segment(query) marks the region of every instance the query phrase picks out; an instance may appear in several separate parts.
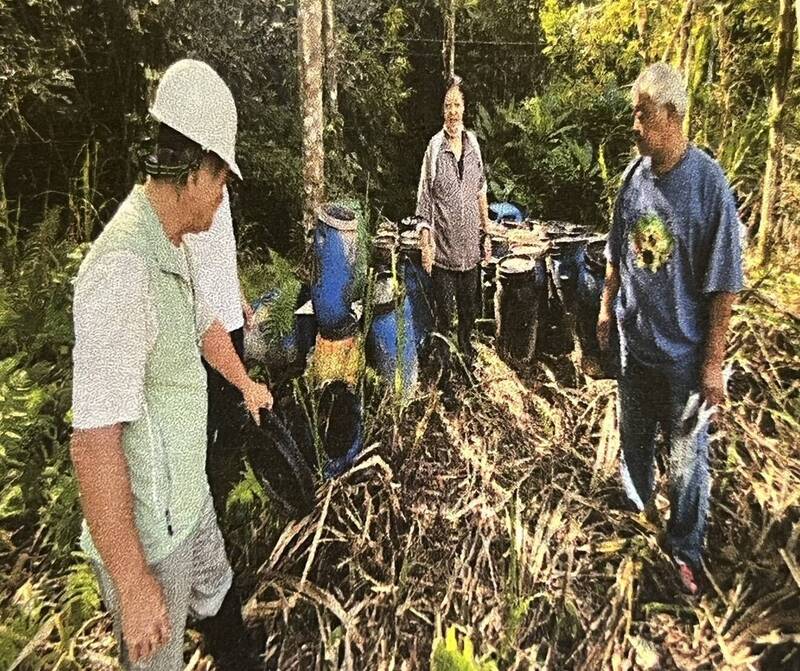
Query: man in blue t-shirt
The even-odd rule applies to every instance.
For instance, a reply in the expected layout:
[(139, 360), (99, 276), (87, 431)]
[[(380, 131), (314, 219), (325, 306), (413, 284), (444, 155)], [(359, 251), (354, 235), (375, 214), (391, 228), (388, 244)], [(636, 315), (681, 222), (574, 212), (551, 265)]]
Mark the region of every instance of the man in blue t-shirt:
[(606, 281), (597, 329), (601, 346), (608, 348), (610, 330), (616, 320), (621, 342), (622, 371), (619, 379), (620, 433), (623, 455), (621, 470), (626, 496), (641, 511), (652, 497), (654, 483), (655, 437), (659, 425), (669, 445), (670, 507), (667, 540), (684, 588), (693, 595), (697, 590), (709, 495), (707, 423), (712, 409), (724, 401), (723, 363), (726, 337), (734, 297), (743, 285), (740, 228), (734, 198), (718, 163), (689, 143), (682, 130), (687, 96), (681, 75), (667, 64), (659, 63), (646, 68), (633, 86), (634, 134), (640, 155), (625, 170), (606, 250)]

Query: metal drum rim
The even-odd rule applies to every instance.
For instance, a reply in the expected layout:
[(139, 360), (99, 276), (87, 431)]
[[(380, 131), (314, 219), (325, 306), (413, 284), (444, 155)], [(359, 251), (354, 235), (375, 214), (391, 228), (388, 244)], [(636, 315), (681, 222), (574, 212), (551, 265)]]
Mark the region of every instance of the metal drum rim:
[[(508, 255), (498, 262), (497, 267), (497, 272), (499, 276), (512, 277), (516, 277), (528, 274), (535, 274), (537, 260), (527, 255)], [(504, 264), (515, 260), (522, 260), (530, 262), (531, 266), (529, 269), (524, 269), (512, 270), (506, 266), (504, 269)]]
[[(333, 203), (327, 203), (316, 209), (317, 220), (332, 228), (343, 231), (353, 231), (357, 230), (358, 223), (356, 214), (352, 209)], [(345, 211), (352, 215), (352, 219), (346, 220), (339, 219), (327, 212), (327, 207), (335, 207)]]

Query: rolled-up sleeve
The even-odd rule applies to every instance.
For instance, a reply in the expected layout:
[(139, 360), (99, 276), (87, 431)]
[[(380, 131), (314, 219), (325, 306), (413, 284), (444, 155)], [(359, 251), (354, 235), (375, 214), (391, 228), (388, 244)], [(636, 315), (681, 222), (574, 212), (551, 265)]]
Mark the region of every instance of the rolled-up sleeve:
[(198, 335), (198, 339), (202, 339), (203, 336), (217, 318), (217, 317), (207, 301), (203, 296), (202, 291), (197, 291), (195, 298), (195, 323)]
[(75, 341), (73, 352), (73, 426), (77, 429), (97, 428), (138, 419), (143, 414), (145, 366), (148, 349), (155, 335), (148, 285), (148, 275), (145, 263), (131, 252), (117, 252), (99, 259), (76, 280), (73, 310)]

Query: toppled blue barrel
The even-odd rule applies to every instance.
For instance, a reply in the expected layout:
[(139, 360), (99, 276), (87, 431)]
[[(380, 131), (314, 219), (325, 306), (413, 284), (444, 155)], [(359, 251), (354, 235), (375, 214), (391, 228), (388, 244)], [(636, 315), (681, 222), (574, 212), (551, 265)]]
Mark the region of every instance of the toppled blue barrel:
[(400, 245), (398, 259), (398, 274), (404, 284), (406, 296), (410, 302), (413, 319), (413, 330), (418, 351), (424, 345), (433, 328), (432, 286), (430, 277), (423, 267), (419, 239), (419, 234), (414, 231), (406, 231), (400, 235)]
[(515, 362), (530, 363), (535, 357), (539, 320), (539, 309), (546, 297), (546, 270), (543, 257), (510, 255), (500, 261), (497, 268), (498, 286), (496, 296), (497, 345), (501, 355)]
[(609, 351), (601, 351), (596, 334), (596, 327), (600, 308), (605, 276), (605, 264), (604, 250), (606, 242), (605, 238), (598, 238), (587, 243), (579, 259), (577, 291), (577, 331), (584, 355), (599, 363), (602, 376), (612, 378), (618, 377), (620, 365), (619, 356), (619, 341), (616, 327), (611, 330)]
[(488, 205), (490, 218), (499, 222), (506, 221), (513, 222), (520, 225), (525, 219), (525, 213), (522, 207), (516, 203), (508, 201), (502, 202), (494, 202)]
[(409, 399), (416, 387), (419, 368), (417, 350), (417, 338), (415, 333), (412, 303), (408, 295), (403, 298), (402, 309), (398, 309), (394, 282), (391, 272), (379, 274), (376, 280), (374, 312), (367, 340), (367, 361), (388, 382), (393, 385), (399, 369), (402, 388), (402, 398)]
[(338, 379), (324, 383), (318, 405), (319, 432), (328, 460), (323, 469), (324, 477), (335, 478), (345, 472), (354, 462), (363, 447), (362, 427), (363, 421), (363, 410), (361, 400), (355, 391), (345, 382)]
[(311, 470), (290, 432), (278, 416), (269, 410), (263, 409), (260, 412), (260, 425), (256, 424), (248, 413), (240, 434), (249, 461), (257, 478), (271, 498), (284, 513), (293, 518), (299, 518), (306, 515), (314, 508), (315, 492)]
[(358, 231), (356, 215), (352, 210), (335, 204), (327, 204), (318, 209), (318, 218), (313, 241), (313, 256), (314, 270), (311, 297), (318, 328), (321, 335), (326, 338), (337, 339), (344, 333), (351, 332), (356, 319), (350, 308), (356, 297), (356, 277), (358, 250)]

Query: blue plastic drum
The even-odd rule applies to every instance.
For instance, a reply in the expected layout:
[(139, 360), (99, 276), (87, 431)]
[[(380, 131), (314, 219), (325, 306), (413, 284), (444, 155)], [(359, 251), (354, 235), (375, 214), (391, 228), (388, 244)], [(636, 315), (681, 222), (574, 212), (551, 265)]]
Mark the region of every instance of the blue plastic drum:
[(413, 317), (414, 333), (417, 348), (422, 347), (433, 328), (432, 286), (430, 277), (423, 267), (418, 237), (408, 234), (402, 234), (399, 253), (398, 266), (398, 273), (405, 288), (406, 296), (410, 302)]
[(605, 237), (589, 241), (583, 250), (579, 260), (576, 301), (577, 313), (576, 328), (583, 352), (599, 362), (605, 377), (617, 377), (619, 370), (619, 343), (616, 329), (612, 329), (609, 352), (601, 352), (596, 335), (596, 327), (604, 285), (605, 271), (604, 249), (606, 242)]
[(357, 220), (353, 211), (335, 204), (327, 204), (318, 209), (318, 217), (313, 243), (314, 254), (313, 258), (314, 268), (311, 297), (318, 328), (321, 335), (328, 339), (338, 339), (345, 333), (351, 333), (356, 320), (351, 310), (351, 305), (355, 299), (357, 253), (358, 249)]
[(404, 299), (401, 312), (397, 309), (392, 274), (380, 274), (376, 282), (375, 306), (367, 341), (367, 351), (368, 361), (387, 382), (394, 385), (399, 365), (401, 377), (403, 398), (410, 397), (417, 385), (418, 371), (417, 340), (415, 333), (412, 304), (408, 294)]
[(525, 214), (521, 206), (516, 203), (510, 202), (494, 202), (489, 205), (490, 217), (499, 222), (503, 221), (512, 222), (517, 224), (521, 224), (525, 218)]

